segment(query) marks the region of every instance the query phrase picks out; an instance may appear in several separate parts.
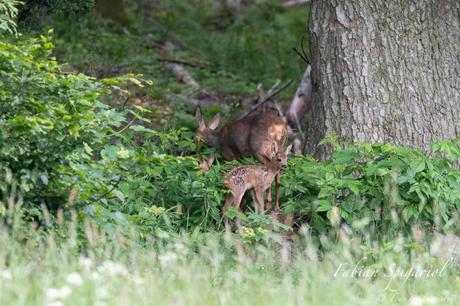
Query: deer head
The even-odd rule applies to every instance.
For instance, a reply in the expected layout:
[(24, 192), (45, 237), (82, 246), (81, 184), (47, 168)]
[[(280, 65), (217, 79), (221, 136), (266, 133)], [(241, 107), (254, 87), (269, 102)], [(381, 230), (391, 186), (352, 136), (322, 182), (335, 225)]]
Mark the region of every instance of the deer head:
[(272, 144), (272, 148), (271, 163), (276, 166), (277, 169), (284, 169), (287, 167), (288, 163), (288, 155), (289, 155), (292, 148), (292, 144), (287, 147), (286, 150), (279, 150), (277, 149), (277, 145), (275, 142)]
[(203, 139), (209, 144), (214, 147), (218, 147), (218, 143), (219, 139), (218, 134), (215, 130), (218, 126), (220, 122), (220, 114), (216, 114), (211, 120), (208, 124), (205, 123), (201, 111), (201, 107), (198, 107), (195, 115), (198, 127), (195, 134), (195, 143), (200, 144)]

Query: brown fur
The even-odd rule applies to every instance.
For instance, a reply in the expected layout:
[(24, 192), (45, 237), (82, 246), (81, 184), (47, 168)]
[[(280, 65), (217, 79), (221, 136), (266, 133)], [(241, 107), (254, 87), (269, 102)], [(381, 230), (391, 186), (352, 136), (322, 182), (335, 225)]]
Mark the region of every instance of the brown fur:
[[(270, 161), (271, 147), (272, 143), (275, 143), (277, 148), (283, 148), (287, 138), (288, 132), (288, 126), (278, 115), (272, 112), (264, 112), (248, 116), (240, 120), (231, 121), (224, 125), (219, 131), (215, 131), (220, 121), (220, 114), (217, 115), (206, 125), (202, 117), (200, 108), (198, 108), (196, 115), (198, 127), (196, 134), (196, 138), (203, 137), (208, 144), (218, 149), (226, 161), (253, 155), (261, 163), (266, 164)], [(278, 174), (275, 181), (275, 207), (279, 208), (278, 194), (280, 178)], [(267, 208), (271, 208), (271, 187), (267, 199)]]
[[(228, 197), (222, 210), (226, 226), (228, 226), (228, 221), (225, 214), (230, 205), (234, 205), (237, 210), (239, 210), (244, 195), (248, 190), (252, 190), (256, 213), (264, 213), (264, 192), (269, 190), (273, 181), (281, 169), (287, 166), (287, 161), (292, 145), (287, 148), (286, 151), (277, 149), (275, 143), (272, 143), (271, 148), (271, 157), (267, 163), (263, 165), (252, 165), (235, 167), (226, 174), (224, 180), (224, 186), (232, 192), (232, 195)], [(237, 224), (239, 225), (239, 220), (237, 220)]]

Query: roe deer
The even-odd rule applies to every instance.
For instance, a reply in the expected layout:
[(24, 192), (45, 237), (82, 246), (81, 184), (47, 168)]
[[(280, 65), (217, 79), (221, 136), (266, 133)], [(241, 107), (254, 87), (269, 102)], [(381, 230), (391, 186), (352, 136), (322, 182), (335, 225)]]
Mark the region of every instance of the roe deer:
[[(275, 177), (279, 174), (279, 171), (287, 166), (287, 161), (292, 145), (289, 145), (285, 152), (283, 149), (278, 150), (275, 142), (273, 142), (271, 146), (271, 152), (269, 162), (263, 165), (258, 165), (238, 166), (229, 171), (225, 176), (224, 181), (224, 186), (230, 190), (233, 194), (228, 197), (222, 210), (225, 225), (228, 229), (228, 220), (225, 215), (230, 205), (234, 205), (237, 211), (239, 210), (241, 202), (246, 191), (252, 190), (253, 199), (256, 213), (264, 213), (264, 193), (267, 189), (269, 190)], [(240, 226), (239, 220), (237, 218), (237, 225)]]
[[(206, 125), (202, 116), (200, 107), (197, 108), (196, 117), (198, 124), (198, 128), (195, 136), (198, 141), (201, 137), (211, 146), (217, 148), (225, 160), (231, 160), (238, 159), (247, 156), (253, 156), (262, 163), (266, 164), (270, 161), (271, 151), (271, 144), (276, 143), (276, 148), (283, 148), (287, 138), (288, 132), (288, 126), (278, 115), (272, 112), (264, 112), (248, 116), (242, 119), (230, 122), (224, 125), (219, 131), (215, 131), (220, 121), (220, 115), (218, 114)], [(275, 182), (275, 207), (279, 209), (279, 202), (278, 195), (280, 178), (277, 174)], [(267, 209), (271, 208), (271, 187), (267, 197)]]

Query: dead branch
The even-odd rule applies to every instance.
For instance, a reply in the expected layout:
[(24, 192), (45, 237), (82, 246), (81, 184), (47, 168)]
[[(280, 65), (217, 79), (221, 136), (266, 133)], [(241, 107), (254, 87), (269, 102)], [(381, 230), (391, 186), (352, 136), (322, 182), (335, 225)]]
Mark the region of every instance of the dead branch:
[[(247, 112), (241, 116), (238, 120), (242, 120), (243, 119), (253, 112), (259, 107), (277, 95), (282, 91), (292, 84), (292, 80), (288, 80), (285, 84), (281, 86), (277, 89), (272, 92), (273, 93), (267, 96), (255, 105)], [(256, 99), (259, 100), (259, 98)]]
[(167, 64), (168, 68), (172, 71), (176, 78), (181, 82), (189, 86), (195, 90), (199, 90), (200, 86), (196, 80), (192, 77), (188, 71), (184, 69), (182, 65), (176, 64)]

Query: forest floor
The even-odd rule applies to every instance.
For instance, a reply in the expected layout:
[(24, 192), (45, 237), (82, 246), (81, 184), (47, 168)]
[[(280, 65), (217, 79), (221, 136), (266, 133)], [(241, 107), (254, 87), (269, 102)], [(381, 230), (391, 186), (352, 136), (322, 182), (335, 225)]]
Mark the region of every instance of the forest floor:
[[(195, 127), (193, 114), (198, 103), (211, 106), (204, 112), (209, 116), (220, 111), (227, 115), (251, 103), (258, 94), (256, 88), (259, 83), (267, 90), (277, 83), (293, 80), (293, 84), (279, 95), (279, 100), (285, 108), (292, 98), (307, 65), (292, 49), (307, 51), (308, 47), (305, 38), (308, 6), (285, 9), (271, 1), (238, 10), (233, 10), (203, 1), (194, 2), (174, 0), (169, 1), (128, 1), (128, 8), (134, 22), (128, 29), (92, 16), (82, 18), (56, 17), (41, 24), (41, 31), (54, 27), (55, 53), (59, 61), (67, 63), (69, 68), (98, 78), (130, 73), (141, 74), (154, 84), (131, 95), (129, 102), (153, 109), (154, 113), (153, 120), (158, 126)], [(178, 65), (188, 73), (197, 83), (183, 82), (183, 76), (174, 72)]]

